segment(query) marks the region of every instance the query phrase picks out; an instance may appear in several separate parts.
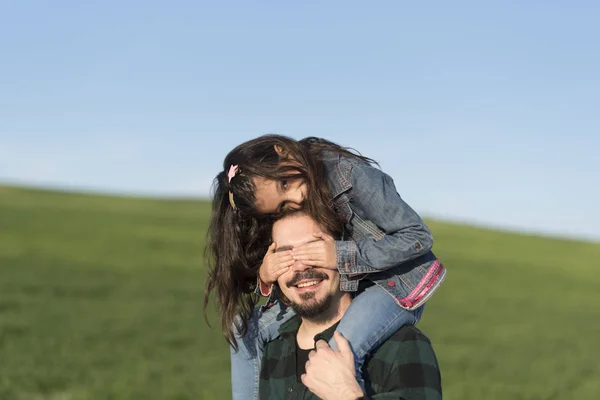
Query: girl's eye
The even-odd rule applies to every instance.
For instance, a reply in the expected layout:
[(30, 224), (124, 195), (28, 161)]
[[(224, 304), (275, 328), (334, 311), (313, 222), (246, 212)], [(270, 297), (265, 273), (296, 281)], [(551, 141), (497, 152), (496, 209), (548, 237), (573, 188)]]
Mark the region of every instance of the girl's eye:
[(284, 178), (281, 182), (282, 187), (285, 191), (287, 189), (288, 181), (285, 179)]
[(285, 201), (281, 203), (279, 208), (279, 212), (281, 212), (285, 211), (286, 203)]

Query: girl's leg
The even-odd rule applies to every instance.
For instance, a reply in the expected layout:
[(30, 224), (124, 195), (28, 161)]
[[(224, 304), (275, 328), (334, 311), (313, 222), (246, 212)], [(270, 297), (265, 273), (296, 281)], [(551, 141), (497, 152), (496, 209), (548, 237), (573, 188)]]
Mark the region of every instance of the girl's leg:
[[(337, 329), (349, 342), (354, 355), (357, 378), (364, 390), (364, 382), (362, 378), (362, 369), (366, 356), (372, 351), (378, 347), (404, 325), (409, 324), (414, 325), (420, 320), (424, 305), (413, 311), (402, 309), (392, 297), (376, 285), (371, 285), (355, 297), (340, 322)], [(330, 344), (331, 348), (338, 349), (332, 337)]]
[(230, 349), (231, 357), (231, 368), (232, 400), (237, 400), (258, 399), (258, 388), (263, 349), (265, 344), (279, 335), (278, 330), (282, 323), (286, 321), (294, 315), (293, 311), (289, 309), (279, 302), (276, 302), (272, 307), (267, 309), (262, 306), (256, 307), (252, 316), (248, 322), (248, 330), (245, 336), (236, 335), (238, 346), (237, 353), (232, 346)]

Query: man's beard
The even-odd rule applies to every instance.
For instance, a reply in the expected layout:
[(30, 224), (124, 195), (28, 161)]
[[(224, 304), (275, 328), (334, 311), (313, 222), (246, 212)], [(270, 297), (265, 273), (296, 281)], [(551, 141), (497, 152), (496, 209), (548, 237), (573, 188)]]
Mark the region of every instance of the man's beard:
[(299, 303), (291, 302), (290, 306), (299, 317), (315, 322), (327, 322), (331, 317), (329, 312), (334, 298), (333, 293), (328, 293), (324, 298), (319, 301), (305, 299), (304, 296), (308, 294), (310, 298), (314, 297), (314, 292), (301, 295), (304, 300), (308, 300), (301, 304)]
[[(315, 292), (307, 292), (299, 295), (303, 302), (301, 303), (290, 301), (290, 305), (297, 315), (301, 318), (316, 322), (325, 322), (330, 319), (330, 315), (329, 311), (333, 302), (334, 294), (330, 292), (321, 300), (314, 300)], [(324, 280), (328, 279), (327, 275), (321, 272), (313, 270), (309, 270), (301, 273), (296, 273), (287, 286), (291, 286), (304, 279), (316, 278)]]

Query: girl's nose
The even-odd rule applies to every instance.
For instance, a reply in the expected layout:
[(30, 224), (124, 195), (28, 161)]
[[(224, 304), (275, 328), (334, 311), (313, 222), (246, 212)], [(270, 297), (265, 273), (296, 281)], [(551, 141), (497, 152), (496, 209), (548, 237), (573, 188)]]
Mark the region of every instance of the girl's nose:
[(288, 197), (288, 202), (291, 208), (296, 209), (300, 208), (301, 204), (304, 200), (302, 192), (298, 189)]

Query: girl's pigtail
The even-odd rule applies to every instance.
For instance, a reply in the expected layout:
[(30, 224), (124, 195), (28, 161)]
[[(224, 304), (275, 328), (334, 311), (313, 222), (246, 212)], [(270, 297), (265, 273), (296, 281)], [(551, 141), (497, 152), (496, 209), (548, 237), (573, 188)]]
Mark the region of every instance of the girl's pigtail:
[(260, 265), (270, 238), (270, 227), (265, 225), (265, 221), (261, 220), (255, 215), (240, 210), (236, 203), (244, 205), (232, 193), (226, 173), (222, 171), (214, 181), (213, 210), (208, 232), (207, 249), (210, 256), (206, 259), (209, 267), (204, 298), (204, 313), (208, 323), (206, 312), (211, 295), (214, 291), (217, 310), (221, 318), (221, 327), (226, 339), (233, 348), (237, 350), (236, 335), (243, 336), (247, 331), (247, 322), (251, 317), (259, 297), (253, 293), (256, 282), (257, 270)]
[(232, 329), (236, 309), (240, 291), (234, 275), (237, 270), (236, 266), (245, 263), (240, 257), (243, 252), (237, 224), (237, 211), (230, 205), (229, 192), (225, 172), (221, 172), (215, 179), (213, 186), (214, 190), (211, 221), (209, 226), (206, 251), (209, 255), (206, 260), (209, 266), (204, 297), (204, 315), (208, 322), (206, 311), (211, 293), (215, 293), (216, 308), (221, 317), (222, 323), (222, 329), (227, 339), (232, 345), (237, 346)]

